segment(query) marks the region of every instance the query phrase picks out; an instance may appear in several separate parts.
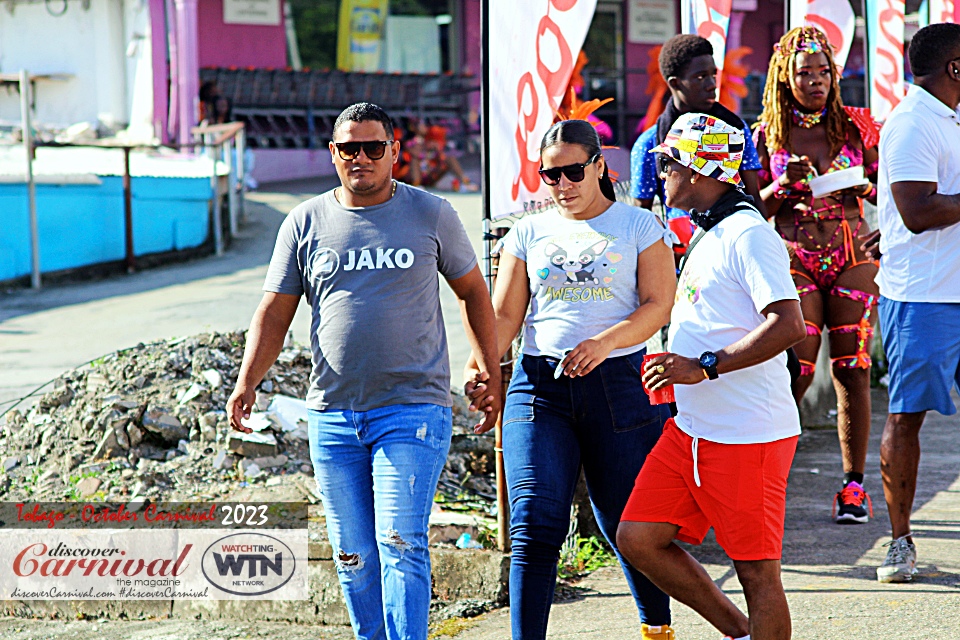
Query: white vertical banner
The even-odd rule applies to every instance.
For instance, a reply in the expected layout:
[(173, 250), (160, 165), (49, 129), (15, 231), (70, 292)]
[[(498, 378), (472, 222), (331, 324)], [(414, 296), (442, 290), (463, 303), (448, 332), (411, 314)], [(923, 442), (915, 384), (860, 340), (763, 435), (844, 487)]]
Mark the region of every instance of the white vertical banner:
[(856, 17), (849, 0), (795, 0), (790, 7), (791, 28), (803, 25), (814, 26), (826, 35), (835, 52), (834, 59), (841, 73), (846, 63), (855, 33), (855, 23)]
[[(925, 0), (920, 6), (920, 26), (924, 27), (929, 24), (935, 24), (939, 22), (956, 22), (954, 19), (954, 0)], [(926, 5), (926, 11), (924, 11), (924, 5)]]
[(521, 212), (536, 211), (552, 203), (548, 190), (539, 177), (539, 146), (542, 138), (553, 122), (594, 15), (597, 0), (546, 0), (542, 2), (507, 0), (489, 0), (489, 25), (497, 25), (490, 35), (489, 57), (489, 76), (486, 81), (490, 97), (490, 176), (489, 193), (491, 217), (496, 218)]
[(732, 0), (691, 0), (692, 22), (687, 32), (694, 33), (709, 40), (713, 47), (715, 63), (718, 69), (717, 84), (719, 90), (723, 77), (723, 72), (732, 6)]
[(868, 74), (870, 93), (870, 107), (873, 117), (881, 121), (885, 119), (904, 96), (904, 16), (905, 4), (904, 0), (874, 0), (866, 4), (866, 29), (868, 48)]
[(681, 29), (681, 33), (695, 33), (693, 7), (694, 0), (681, 0), (680, 5)]
[(785, 0), (788, 5), (787, 12), (788, 24), (785, 31), (804, 25), (807, 12), (807, 8), (808, 0)]

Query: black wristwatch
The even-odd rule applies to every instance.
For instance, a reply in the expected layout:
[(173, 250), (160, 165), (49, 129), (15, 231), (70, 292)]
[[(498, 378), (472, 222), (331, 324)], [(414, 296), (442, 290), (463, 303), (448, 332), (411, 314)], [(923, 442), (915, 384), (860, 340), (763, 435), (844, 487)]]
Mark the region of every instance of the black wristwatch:
[(717, 379), (719, 375), (717, 369), (718, 357), (714, 352), (706, 351), (699, 358), (699, 364), (703, 369), (710, 380)]

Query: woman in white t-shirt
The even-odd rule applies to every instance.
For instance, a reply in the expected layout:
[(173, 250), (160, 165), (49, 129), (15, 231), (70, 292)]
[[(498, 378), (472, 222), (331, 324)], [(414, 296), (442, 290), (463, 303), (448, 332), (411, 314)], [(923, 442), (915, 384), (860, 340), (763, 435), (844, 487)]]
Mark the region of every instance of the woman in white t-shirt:
[[(522, 327), (524, 345), (506, 396), (503, 418), (503, 449), (510, 504), (512, 549), (510, 591), (513, 638), (526, 640), (544, 638), (555, 584), (559, 552), (568, 532), (573, 494), (582, 464), (597, 523), (613, 547), (619, 519), (647, 453), (658, 439), (669, 413), (667, 406), (651, 406), (640, 380), (645, 341), (667, 323), (677, 287), (669, 233), (650, 211), (616, 202), (598, 137), (592, 125), (579, 119), (556, 123), (542, 139), (540, 176), (549, 187), (557, 209), (524, 218), (503, 238), (497, 283), (493, 296), (501, 354), (505, 353)], [(617, 554), (641, 614), (641, 638), (664, 639), (671, 637), (669, 598)], [(466, 392), (475, 399), (483, 396), (484, 388), (470, 362)]]

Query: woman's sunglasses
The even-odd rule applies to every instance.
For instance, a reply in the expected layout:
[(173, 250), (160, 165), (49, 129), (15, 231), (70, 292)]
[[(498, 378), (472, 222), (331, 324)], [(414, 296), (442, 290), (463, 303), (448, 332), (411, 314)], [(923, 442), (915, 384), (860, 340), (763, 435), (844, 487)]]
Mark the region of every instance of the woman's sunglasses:
[(584, 180), (585, 174), (585, 168), (596, 161), (602, 156), (599, 152), (584, 163), (578, 163), (547, 169), (539, 168), (539, 173), (544, 183), (551, 186), (555, 186), (560, 182), (561, 174), (566, 177), (569, 181), (578, 183)]
[(357, 158), (362, 150), (367, 157), (372, 160), (380, 160), (385, 154), (386, 147), (394, 142), (393, 140), (387, 140), (385, 141), (371, 141), (334, 143), (341, 158), (347, 161), (352, 161)]

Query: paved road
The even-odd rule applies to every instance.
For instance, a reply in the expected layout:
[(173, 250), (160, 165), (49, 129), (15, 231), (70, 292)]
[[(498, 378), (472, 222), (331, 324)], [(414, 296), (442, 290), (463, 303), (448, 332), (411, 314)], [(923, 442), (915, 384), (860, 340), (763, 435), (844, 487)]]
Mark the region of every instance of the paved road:
[[(882, 544), (889, 540), (889, 525), (879, 478), (879, 439), (885, 417), (886, 395), (881, 391), (874, 393), (874, 415), (866, 484), (874, 499), (874, 518), (867, 525), (839, 527), (830, 521), (831, 500), (842, 472), (835, 430), (807, 430), (802, 436), (789, 481), (783, 573), (797, 640), (860, 639), (900, 637), (960, 640), (960, 442), (957, 418), (931, 414), (922, 431), (922, 458), (914, 524), (920, 572), (912, 585), (886, 585), (877, 583), (874, 571), (886, 554)], [(619, 569), (606, 568), (592, 574), (579, 585), (584, 590), (582, 599), (553, 606), (548, 636), (552, 640), (571, 638), (597, 640), (637, 637), (638, 616)], [(706, 543), (692, 551), (707, 567), (715, 582), (743, 608), (742, 587), (711, 534)], [(673, 603), (674, 625), (679, 640), (719, 640), (720, 634), (684, 605)], [(503, 609), (486, 615), (471, 629), (459, 635), (457, 640), (500, 640), (509, 636), (509, 609)]]
[[(6, 407), (3, 402), (20, 397), (66, 370), (111, 352), (143, 342), (210, 331), (225, 331), (246, 328), (261, 296), (261, 287), (277, 231), (287, 212), (305, 199), (329, 187), (329, 180), (284, 185), (285, 192), (254, 193), (247, 202), (252, 221), (242, 227), (240, 236), (222, 257), (210, 257), (97, 281), (50, 286), (37, 292), (21, 289), (0, 293), (0, 413)], [(457, 302), (448, 286), (441, 284), (441, 296), (447, 327), (456, 384), (469, 353), (462, 327)], [(449, 194), (479, 253), (481, 232), (479, 195)], [(308, 344), (309, 311), (302, 302), (293, 326), (295, 340)]]
[[(957, 419), (932, 415), (923, 431), (923, 458), (915, 524), (922, 572), (913, 585), (878, 585), (873, 569), (882, 559), (889, 530), (878, 475), (879, 436), (884, 418), (885, 399), (880, 392), (876, 398), (867, 487), (875, 498), (875, 518), (867, 526), (839, 527), (829, 522), (830, 503), (841, 471), (835, 431), (811, 430), (803, 435), (790, 481), (784, 574), (795, 622), (795, 638), (863, 638), (891, 636), (960, 639), (960, 440)], [(149, 340), (246, 327), (260, 297), (260, 288), (276, 232), (285, 214), (300, 201), (328, 185), (303, 183), (250, 197), (252, 220), (225, 255), (94, 282), (55, 286), (36, 292), (20, 290), (0, 294), (0, 402), (17, 397), (70, 368), (109, 352)], [(549, 638), (594, 638), (637, 637), (636, 614), (617, 571), (601, 570), (580, 584), (585, 590), (581, 600), (554, 606)], [(264, 632), (298, 639), (304, 628), (294, 626), (284, 633), (278, 625), (246, 629), (230, 625), (189, 625), (176, 621), (131, 624), (51, 623), (0, 619), (0, 638), (87, 638), (258, 637)], [(455, 373), (468, 355), (455, 300), (444, 284), (440, 287)], [(708, 543), (696, 551), (723, 589), (740, 602), (740, 586), (716, 544)], [(460, 637), (466, 640), (499, 640), (508, 636), (508, 609), (487, 615)], [(719, 635), (683, 605), (674, 605), (675, 621), (682, 640), (716, 639)], [(479, 252), (480, 248), (480, 197), (450, 195)], [(293, 326), (296, 340), (307, 342), (307, 310), (302, 306)], [(344, 629), (316, 629), (316, 637), (349, 637)]]

